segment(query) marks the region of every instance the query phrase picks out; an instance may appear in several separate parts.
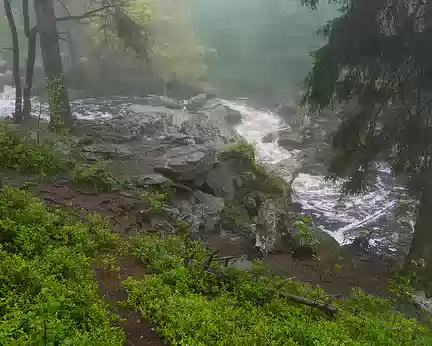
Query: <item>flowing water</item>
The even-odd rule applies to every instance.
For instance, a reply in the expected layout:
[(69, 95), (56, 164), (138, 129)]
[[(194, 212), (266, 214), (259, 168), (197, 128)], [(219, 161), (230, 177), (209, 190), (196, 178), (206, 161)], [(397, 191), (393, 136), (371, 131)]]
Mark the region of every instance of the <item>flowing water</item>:
[[(391, 174), (391, 170), (385, 164), (379, 164), (376, 185), (365, 195), (341, 198), (340, 185), (325, 181), (324, 176), (300, 173), (293, 183), (294, 200), (300, 203), (305, 214), (314, 218), (321, 228), (333, 236), (339, 243), (344, 244), (352, 242), (362, 229), (375, 230), (370, 244), (378, 251), (394, 253), (399, 250), (404, 252), (409, 244), (412, 223), (403, 225), (395, 219), (394, 213), (397, 206), (398, 197), (404, 194), (404, 189)], [(245, 103), (233, 102), (226, 102), (229, 106), (243, 113), (243, 121), (237, 128), (238, 132), (249, 142), (254, 144), (260, 161), (289, 180), (294, 168), (299, 168), (302, 151), (298, 150), (289, 151), (279, 146), (276, 137), (273, 142), (264, 143), (262, 139), (267, 133), (276, 133), (281, 130), (286, 129), (288, 125), (278, 115), (267, 110), (257, 109), (249, 106)]]
[[(341, 200), (338, 185), (325, 181), (323, 176), (312, 175), (303, 173), (298, 175), (293, 184), (294, 194), (294, 200), (300, 203), (305, 214), (313, 217), (318, 225), (342, 244), (350, 242), (358, 233), (361, 228), (373, 229), (377, 232), (372, 241), (372, 245), (377, 247), (377, 250), (394, 252), (398, 250), (404, 251), (409, 243), (408, 228), (397, 222), (393, 215), (396, 207), (397, 198), (403, 192), (403, 188), (395, 181), (390, 171), (384, 164), (378, 168), (379, 173), (376, 186), (367, 194), (360, 196), (346, 198)], [(237, 130), (247, 141), (255, 145), (258, 159), (269, 168), (278, 172), (287, 180), (291, 179), (292, 172), (299, 167), (302, 150), (289, 151), (279, 146), (276, 139), (269, 143), (264, 143), (262, 138), (268, 133), (284, 129), (288, 127), (278, 115), (267, 110), (259, 109), (250, 106), (244, 101), (225, 101), (226, 104), (242, 113), (243, 119)], [(133, 104), (140, 103), (140, 99), (124, 98), (117, 98), (109, 100), (91, 99), (72, 102), (73, 113), (79, 118), (94, 119), (106, 119), (124, 112), (127, 107)], [(13, 112), (14, 106), (13, 102), (14, 88), (6, 87), (4, 93), (0, 94), (0, 116), (8, 116)], [(35, 101), (35, 113), (39, 113), (39, 107)], [(43, 116), (47, 112), (43, 109)]]

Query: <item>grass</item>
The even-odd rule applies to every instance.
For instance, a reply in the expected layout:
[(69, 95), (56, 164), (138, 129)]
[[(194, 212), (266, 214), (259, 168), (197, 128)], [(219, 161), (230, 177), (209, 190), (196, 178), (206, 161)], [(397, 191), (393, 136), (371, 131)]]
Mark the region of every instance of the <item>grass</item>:
[(50, 175), (65, 171), (69, 168), (69, 163), (47, 143), (40, 144), (34, 141), (22, 139), (18, 130), (11, 126), (0, 124), (0, 166), (6, 168), (15, 170), (43, 175)]
[[(357, 289), (353, 291), (351, 298), (336, 303), (340, 313), (334, 319), (308, 307), (294, 304), (271, 290), (299, 295), (324, 303), (328, 297), (322, 290), (289, 279), (262, 275), (262, 271), (247, 273), (214, 265), (207, 268), (204, 264), (210, 253), (198, 242), (185, 242), (183, 237), (171, 237), (164, 239), (149, 236), (145, 236), (137, 239), (134, 249), (135, 256), (145, 264), (153, 273), (142, 280), (128, 279), (123, 283), (129, 294), (128, 306), (137, 310), (146, 318), (151, 319), (159, 325), (158, 333), (174, 345), (375, 345), (428, 345), (432, 343), (432, 336), (430, 330), (425, 329), (414, 320), (406, 318), (393, 310), (391, 300), (370, 296)], [(188, 253), (188, 261), (183, 260)]]
[(40, 200), (23, 191), (5, 187), (0, 195), (0, 345), (122, 345), (124, 337), (121, 330), (113, 326), (115, 318), (108, 310), (104, 301), (99, 295), (92, 271), (90, 266), (94, 256), (106, 248), (112, 247), (117, 241), (117, 237), (107, 231), (107, 226), (103, 219), (96, 215), (89, 215), (84, 222), (72, 219), (62, 212), (48, 210)]

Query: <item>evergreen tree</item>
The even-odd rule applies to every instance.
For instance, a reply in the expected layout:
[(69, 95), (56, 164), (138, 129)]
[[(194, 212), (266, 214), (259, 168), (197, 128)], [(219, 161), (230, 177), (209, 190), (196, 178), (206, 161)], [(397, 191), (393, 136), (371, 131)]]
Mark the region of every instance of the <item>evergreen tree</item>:
[[(420, 200), (414, 236), (408, 260), (424, 258), (428, 275), (432, 280), (432, 76), (432, 0), (335, 0), (340, 6), (340, 15), (323, 27), (321, 33), (327, 37), (327, 43), (313, 54), (314, 62), (312, 70), (305, 82), (304, 103), (310, 106), (313, 111), (319, 111), (329, 107), (336, 106), (341, 109), (342, 123), (332, 137), (334, 155), (329, 164), (329, 179), (346, 178), (345, 192), (361, 192), (374, 178), (373, 169), (375, 160), (385, 160), (391, 164), (395, 172), (408, 177), (410, 189)], [(317, 6), (318, 0), (300, 0), (311, 7)]]

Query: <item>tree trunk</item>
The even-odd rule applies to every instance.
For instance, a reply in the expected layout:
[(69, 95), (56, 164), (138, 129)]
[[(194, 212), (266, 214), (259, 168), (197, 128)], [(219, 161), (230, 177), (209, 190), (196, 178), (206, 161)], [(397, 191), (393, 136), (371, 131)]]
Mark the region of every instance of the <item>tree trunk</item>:
[(25, 85), (23, 93), (23, 110), (22, 114), (24, 119), (29, 119), (31, 112), (31, 96), (33, 84), (34, 69), (36, 56), (36, 43), (38, 31), (36, 26), (29, 31), (28, 40), (28, 51), (26, 73), (26, 78)]
[(11, 33), (13, 49), (13, 75), (15, 86), (16, 91), (15, 100), (15, 110), (13, 118), (16, 123), (20, 123), (22, 116), (22, 92), (20, 75), (19, 56), (19, 46), (18, 35), (17, 30), (12, 11), (11, 6), (10, 0), (4, 0), (4, 5), (5, 13), (7, 18)]
[(424, 259), (424, 267), (421, 273), (425, 275), (424, 279), (428, 282), (432, 282), (432, 189), (427, 189), (423, 191), (417, 216), (414, 234), (407, 260), (407, 265), (412, 260), (418, 261), (420, 259)]
[(65, 83), (64, 76), (57, 31), (57, 26), (54, 8), (54, 4), (53, 0), (35, 0), (35, 8), (37, 23), (40, 39), (41, 51), (45, 74), (47, 81), (47, 89), (49, 101), (50, 119), (51, 125), (55, 127), (71, 127), (73, 122), (68, 96), (67, 88)]

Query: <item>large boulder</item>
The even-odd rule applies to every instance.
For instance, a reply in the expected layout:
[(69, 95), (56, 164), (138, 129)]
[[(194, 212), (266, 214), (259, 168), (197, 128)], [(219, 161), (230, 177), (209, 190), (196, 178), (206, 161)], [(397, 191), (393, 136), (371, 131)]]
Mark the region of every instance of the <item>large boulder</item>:
[(258, 212), (256, 232), (255, 234), (256, 240), (255, 246), (264, 254), (275, 251), (276, 249), (281, 250), (285, 244), (283, 244), (285, 236), (290, 233), (290, 229), (293, 219), (292, 215), (289, 214), (290, 207), (286, 198), (283, 197), (279, 198), (268, 199), (264, 200)]
[(199, 111), (196, 115), (191, 115), (187, 120), (182, 123), (181, 132), (193, 138), (195, 138), (198, 143), (204, 143), (214, 145), (226, 144), (241, 141), (242, 137), (236, 132), (232, 126), (227, 123), (226, 119), (228, 115), (226, 108), (222, 105), (220, 105), (213, 108)]
[(178, 101), (168, 97), (164, 96), (150, 95), (147, 99), (150, 105), (155, 106), (165, 107), (171, 109), (181, 109), (185, 106)]
[(166, 175), (171, 178), (178, 181), (193, 181), (202, 176), (210, 170), (211, 170), (216, 161), (216, 153), (215, 149), (209, 146), (195, 144), (197, 145), (191, 145), (173, 148), (166, 152), (164, 156), (160, 158), (160, 163), (156, 166), (154, 170), (159, 173)]
[(197, 110), (203, 107), (206, 102), (208, 98), (207, 94), (203, 93), (202, 93), (193, 97), (186, 102), (186, 109), (190, 110), (191, 111)]
[(220, 216), (225, 204), (224, 199), (199, 191), (192, 191), (186, 195), (184, 194), (180, 197), (173, 199), (173, 206), (170, 210), (170, 215), (173, 220), (187, 222), (190, 226), (190, 231), (193, 233), (205, 233), (218, 232), (220, 229)]

